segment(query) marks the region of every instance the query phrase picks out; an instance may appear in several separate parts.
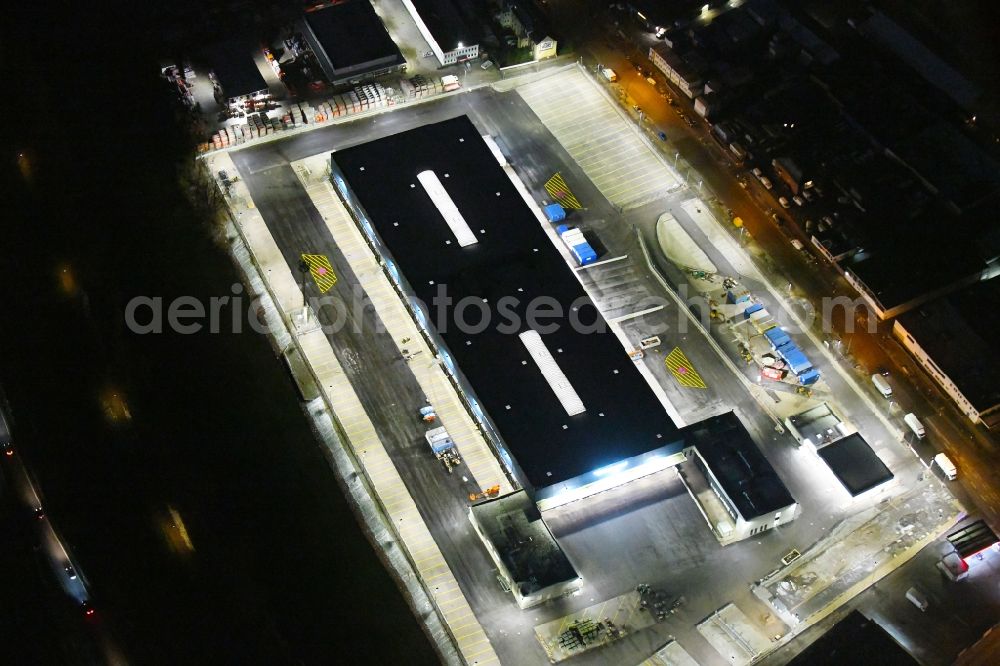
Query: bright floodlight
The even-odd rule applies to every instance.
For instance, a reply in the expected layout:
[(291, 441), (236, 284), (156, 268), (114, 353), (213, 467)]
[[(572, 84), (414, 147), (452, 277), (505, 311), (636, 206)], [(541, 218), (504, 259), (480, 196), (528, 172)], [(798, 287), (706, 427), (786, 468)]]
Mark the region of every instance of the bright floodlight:
[(463, 247), (477, 243), (478, 240), (438, 178), (433, 170), (426, 170), (416, 175), (419, 181), (441, 214), (459, 243)]
[(587, 411), (581, 399), (557, 364), (538, 332), (534, 330), (530, 330), (520, 333), (519, 337), (526, 348), (568, 415), (572, 416)]

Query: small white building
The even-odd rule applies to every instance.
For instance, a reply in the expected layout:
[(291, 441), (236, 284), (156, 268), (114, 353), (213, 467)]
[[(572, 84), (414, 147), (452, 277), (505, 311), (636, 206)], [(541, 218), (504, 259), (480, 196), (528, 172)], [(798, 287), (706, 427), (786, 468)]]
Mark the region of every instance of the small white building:
[(415, 22), (419, 30), (442, 67), (477, 58), (480, 54), (478, 41), (459, 15), (457, 10), (450, 0), (402, 0), (403, 4)]
[(794, 520), (800, 512), (800, 508), (736, 415), (729, 412), (683, 428), (686, 459), (678, 468), (680, 478), (699, 507), (718, 541), (725, 546)]

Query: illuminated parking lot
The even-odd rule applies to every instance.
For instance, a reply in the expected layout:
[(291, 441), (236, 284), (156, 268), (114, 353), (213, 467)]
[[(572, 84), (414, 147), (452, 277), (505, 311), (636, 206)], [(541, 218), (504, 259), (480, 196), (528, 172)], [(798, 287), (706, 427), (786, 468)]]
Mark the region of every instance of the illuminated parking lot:
[(518, 92), (549, 130), (611, 203), (624, 208), (632, 208), (665, 195), (678, 185), (678, 181), (663, 161), (656, 155), (595, 85), (579, 69), (571, 69), (517, 88)]

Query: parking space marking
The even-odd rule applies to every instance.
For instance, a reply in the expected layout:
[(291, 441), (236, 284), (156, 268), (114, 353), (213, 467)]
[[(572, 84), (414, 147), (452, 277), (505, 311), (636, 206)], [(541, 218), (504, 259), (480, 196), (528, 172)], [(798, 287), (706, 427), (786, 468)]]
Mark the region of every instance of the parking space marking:
[[(568, 70), (539, 81), (517, 87), (518, 92), (544, 124), (609, 201), (621, 207), (633, 207), (663, 196), (678, 183), (670, 169), (642, 140), (597, 88), (578, 70)], [(547, 185), (545, 189), (553, 198), (560, 199)]]

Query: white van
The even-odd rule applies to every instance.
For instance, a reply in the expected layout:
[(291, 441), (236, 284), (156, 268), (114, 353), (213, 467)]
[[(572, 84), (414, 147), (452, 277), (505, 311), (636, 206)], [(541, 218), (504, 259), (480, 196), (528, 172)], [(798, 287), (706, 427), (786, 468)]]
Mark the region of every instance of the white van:
[(905, 415), (903, 420), (916, 435), (917, 437), (922, 439), (925, 435), (925, 431), (924, 427), (917, 417), (912, 412)]
[(604, 77), (610, 82), (615, 82), (619, 79), (615, 71), (609, 68), (602, 68), (601, 72)]
[(944, 452), (936, 454), (932, 461), (937, 464), (948, 480), (953, 480), (957, 479), (957, 468)]
[(905, 595), (907, 599), (922, 611), (926, 611), (929, 605), (927, 598), (915, 587), (910, 587)]
[(879, 391), (885, 398), (891, 398), (893, 392), (891, 387), (882, 375), (876, 373), (871, 376), (871, 381)]

